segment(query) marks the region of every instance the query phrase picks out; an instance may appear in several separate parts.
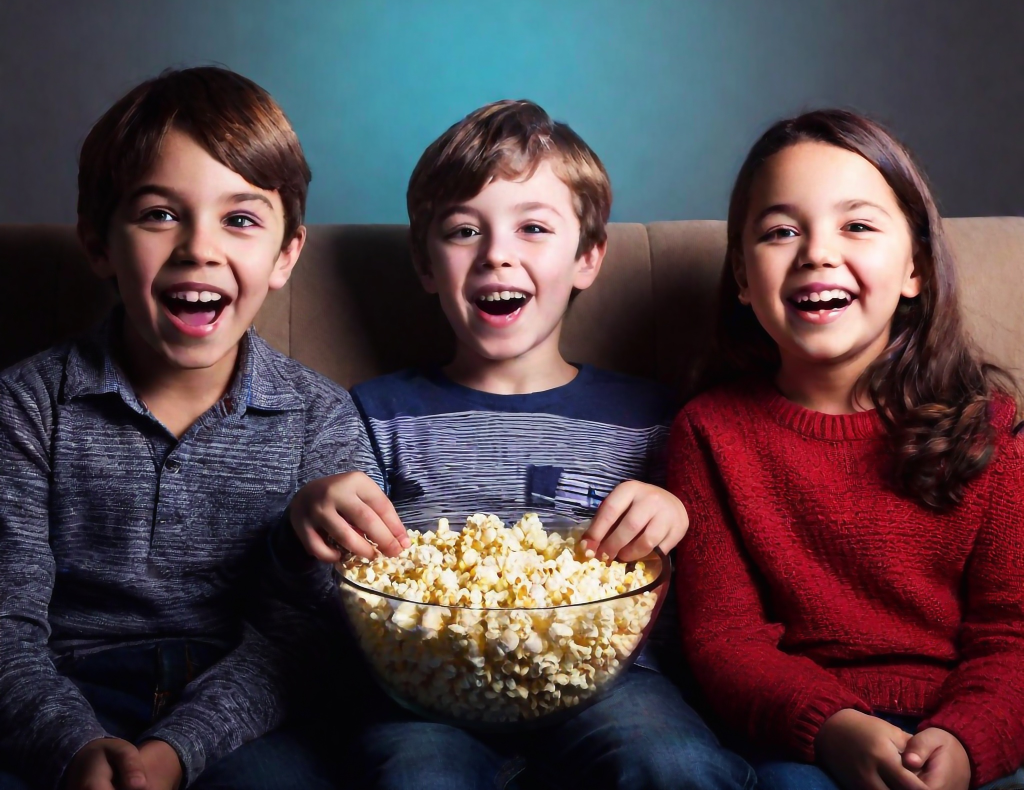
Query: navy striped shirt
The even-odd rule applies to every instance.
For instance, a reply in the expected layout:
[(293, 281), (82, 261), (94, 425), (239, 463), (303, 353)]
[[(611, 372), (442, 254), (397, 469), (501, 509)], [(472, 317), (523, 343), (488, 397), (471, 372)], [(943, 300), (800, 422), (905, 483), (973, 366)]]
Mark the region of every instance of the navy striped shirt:
[[(352, 396), (366, 423), (385, 489), (407, 529), (434, 529), (438, 517), (449, 517), (456, 528), (472, 512), (493, 512), (511, 525), (527, 510), (545, 516), (588, 519), (615, 486), (630, 479), (662, 485), (664, 477), (664, 447), (675, 410), (666, 390), (656, 383), (583, 365), (571, 383), (550, 390), (520, 395), (497, 395), (459, 386), (438, 370), (409, 370), (371, 380), (352, 388)], [(667, 596), (658, 642), (672, 642), (674, 595)], [(658, 647), (639, 660), (653, 668)]]
[[(202, 639), (223, 647), (227, 655), (189, 686), (182, 702), (143, 737), (160, 738), (175, 747), (190, 783), (210, 761), (275, 727), (282, 718), (285, 655), (266, 634), (288, 628), (288, 610), (259, 601), (270, 528), (279, 523), (294, 492), (311, 479), (372, 464), (363, 427), (346, 391), (271, 348), (251, 330), (243, 339), (238, 369), (227, 394), (178, 440), (148, 411), (112, 358), (110, 341), (117, 317), (88, 338), (51, 349), (0, 374), (0, 754), (17, 770), (41, 786), (55, 787), (71, 758), (87, 742), (106, 735), (86, 700), (60, 670), (62, 662), (87, 652), (172, 638)], [(278, 622), (255, 628), (252, 611), (277, 612)]]

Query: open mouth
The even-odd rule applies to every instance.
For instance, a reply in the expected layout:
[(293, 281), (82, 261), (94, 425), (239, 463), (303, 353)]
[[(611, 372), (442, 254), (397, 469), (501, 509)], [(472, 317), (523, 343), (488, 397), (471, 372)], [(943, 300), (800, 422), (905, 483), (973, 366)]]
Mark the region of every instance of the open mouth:
[(518, 291), (501, 291), (480, 295), (475, 300), (476, 306), (483, 312), (492, 316), (508, 316), (522, 308), (529, 301), (530, 296)]
[(842, 289), (834, 289), (821, 291), (801, 292), (789, 298), (789, 303), (798, 311), (804, 313), (827, 313), (844, 309), (852, 303), (856, 296)]
[(219, 318), (223, 310), (231, 301), (229, 297), (218, 292), (206, 290), (166, 290), (160, 296), (161, 302), (172, 316), (187, 327), (202, 327), (214, 324)]

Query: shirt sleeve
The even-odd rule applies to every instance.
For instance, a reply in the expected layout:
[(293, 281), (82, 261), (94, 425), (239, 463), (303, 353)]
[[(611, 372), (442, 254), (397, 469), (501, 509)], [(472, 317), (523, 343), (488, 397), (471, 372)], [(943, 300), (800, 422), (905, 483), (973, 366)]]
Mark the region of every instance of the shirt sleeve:
[[(321, 675), (313, 668), (335, 653), (340, 622), (333, 595), (330, 567), (311, 558), (299, 568), (286, 569), (277, 556), (283, 538), (292, 532), (284, 513), (268, 539), (265, 570), (261, 577), (259, 599), (245, 627), (241, 644), (188, 687), (180, 705), (141, 738), (163, 739), (174, 748), (183, 764), (186, 783), (192, 783), (213, 760), (279, 726), (298, 701), (309, 693), (308, 681)], [(306, 423), (303, 458), (296, 480), (298, 488), (317, 477), (349, 471), (367, 463), (367, 441), (360, 419), (347, 393), (339, 389), (330, 403), (311, 410)]]
[(710, 704), (724, 723), (757, 743), (770, 747), (793, 759), (814, 762), (814, 741), (822, 724), (840, 709), (851, 708), (870, 714), (870, 707), (810, 659), (786, 654), (778, 646), (785, 627), (768, 616), (762, 581), (748, 556), (727, 504), (728, 496), (717, 473), (711, 449), (694, 428), (685, 410), (674, 423), (668, 453), (668, 488), (682, 500), (690, 514), (691, 526), (679, 549), (677, 583), (684, 648), (693, 671)]
[(920, 729), (935, 727), (950, 731), (963, 745), (972, 763), (972, 787), (977, 787), (1015, 772), (1024, 761), (1024, 559), (1024, 439), (1010, 437), (1007, 432), (988, 473), (991, 499), (987, 520), (981, 527), (965, 571), (964, 613), (959, 635), (960, 661), (940, 689), (940, 702), (933, 715), (920, 724)]
[(36, 786), (56, 788), (73, 756), (88, 742), (107, 736), (90, 706), (72, 682), (57, 672), (48, 645), (49, 636), (48, 609), (55, 578), (55, 562), (49, 545), (49, 436), (53, 418), (50, 395), (41, 386), (38, 391), (23, 390), (0, 382), (0, 701), (0, 752), (13, 769)]

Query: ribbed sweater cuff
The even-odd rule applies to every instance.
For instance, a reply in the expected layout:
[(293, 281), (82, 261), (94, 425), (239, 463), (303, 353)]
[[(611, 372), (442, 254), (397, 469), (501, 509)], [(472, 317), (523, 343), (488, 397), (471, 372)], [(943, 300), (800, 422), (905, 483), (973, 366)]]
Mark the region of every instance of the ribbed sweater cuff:
[(971, 788), (976, 788), (1011, 774), (1020, 767), (1019, 749), (1006, 748), (1019, 743), (1024, 733), (1024, 725), (1019, 721), (1007, 722), (1004, 710), (994, 711), (978, 704), (973, 704), (938, 710), (934, 715), (920, 723), (918, 731), (933, 727), (945, 730), (955, 736), (963, 746), (971, 763)]
[(793, 724), (790, 730), (791, 748), (802, 761), (809, 763), (815, 762), (815, 740), (823, 724), (833, 715), (843, 709), (851, 709), (870, 714), (871, 710), (864, 701), (851, 694), (838, 693), (806, 700), (792, 719)]

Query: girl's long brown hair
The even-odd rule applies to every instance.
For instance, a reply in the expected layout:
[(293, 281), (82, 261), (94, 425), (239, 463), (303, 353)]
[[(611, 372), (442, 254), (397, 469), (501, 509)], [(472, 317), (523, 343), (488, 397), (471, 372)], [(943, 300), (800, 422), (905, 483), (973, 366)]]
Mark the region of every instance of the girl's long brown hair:
[(773, 155), (800, 142), (820, 142), (855, 152), (877, 168), (893, 191), (906, 218), (915, 246), (915, 269), (921, 280), (921, 295), (912, 299), (902, 298), (893, 319), (889, 345), (859, 380), (885, 426), (894, 456), (893, 488), (935, 510), (948, 510), (962, 500), (967, 483), (984, 469), (993, 455), (995, 436), (990, 414), (992, 402), (999, 394), (1017, 396), (1016, 384), (1004, 371), (982, 360), (966, 334), (960, 312), (954, 262), (943, 233), (941, 219), (927, 183), (907, 150), (878, 123), (843, 110), (819, 110), (776, 123), (756, 142), (742, 166), (732, 192), (728, 216), (726, 261), (721, 281), (718, 327), (718, 349), (708, 380), (717, 382), (753, 373), (775, 375), (780, 363), (778, 348), (748, 306), (739, 305), (734, 266), (742, 262), (742, 240), (752, 184), (762, 165)]

